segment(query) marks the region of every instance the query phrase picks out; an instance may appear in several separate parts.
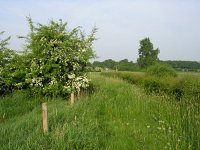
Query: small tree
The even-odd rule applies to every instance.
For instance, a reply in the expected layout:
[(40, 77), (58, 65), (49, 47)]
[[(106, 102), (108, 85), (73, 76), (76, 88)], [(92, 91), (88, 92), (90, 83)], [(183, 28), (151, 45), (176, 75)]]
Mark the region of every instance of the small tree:
[(139, 58), (137, 59), (138, 65), (142, 68), (147, 68), (147, 67), (152, 65), (159, 60), (158, 59), (159, 50), (158, 48), (154, 50), (153, 45), (150, 40), (149, 38), (144, 38), (144, 39), (140, 41), (140, 47), (138, 51), (139, 53)]
[(69, 93), (79, 92), (81, 88), (86, 88), (88, 85), (88, 81), (87, 77), (85, 73), (86, 68), (86, 64), (89, 60), (91, 58), (95, 56), (92, 48), (92, 44), (95, 39), (94, 34), (95, 36), (96, 28), (93, 29), (90, 35), (86, 36), (84, 34), (80, 29), (80, 27), (72, 29), (74, 30), (66, 30), (67, 24), (62, 22), (62, 19), (58, 22), (50, 21), (48, 25), (36, 24), (38, 25), (34, 25), (30, 17), (28, 20), (31, 31), (26, 38), (27, 42), (27, 46), (28, 50), (33, 56), (29, 70), (29, 72), (26, 76), (26, 82), (30, 84), (31, 88), (41, 91), (44, 95), (54, 95), (52, 96), (60, 95), (71, 94)]

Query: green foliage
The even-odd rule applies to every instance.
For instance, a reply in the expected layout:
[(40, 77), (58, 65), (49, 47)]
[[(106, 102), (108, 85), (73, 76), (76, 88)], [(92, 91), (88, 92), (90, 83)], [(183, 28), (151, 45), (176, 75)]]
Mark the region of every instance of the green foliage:
[[(116, 69), (120, 71), (136, 71), (140, 70), (138, 64), (131, 61), (129, 61), (126, 59), (121, 60), (119, 61), (115, 61), (111, 59), (109, 59), (101, 62), (99, 61), (94, 61), (91, 65), (91, 67), (95, 68), (99, 68), (99, 67), (103, 69), (106, 68), (108, 68), (112, 70), (116, 70)], [(200, 64), (199, 62), (191, 61), (165, 61), (159, 60), (159, 63), (162, 64), (173, 67), (174, 69), (182, 71), (196, 71), (196, 72), (200, 71)]]
[(37, 90), (41, 89), (42, 93), (46, 95), (61, 95), (69, 93), (73, 91), (80, 90), (80, 88), (86, 88), (88, 85), (88, 80), (85, 73), (86, 65), (90, 58), (94, 57), (91, 45), (95, 39), (94, 36), (96, 29), (94, 28), (89, 36), (84, 35), (80, 28), (76, 28), (70, 31), (66, 29), (67, 24), (62, 22), (62, 19), (58, 22), (51, 21), (48, 25), (37, 24), (35, 27), (29, 17), (29, 24), (31, 31), (27, 37), (28, 41), (27, 48), (31, 50), (35, 58), (31, 61), (30, 72), (26, 77), (26, 81), (33, 87)]
[(159, 61), (162, 63), (167, 64), (171, 66), (177, 70), (184, 71), (200, 71), (200, 63), (196, 61), (177, 61), (173, 60), (173, 61), (171, 60), (167, 60), (169, 61)]
[(195, 102), (200, 103), (200, 79), (199, 75), (198, 77), (187, 76), (185, 77), (180, 79), (178, 87), (183, 91), (184, 91), (184, 97), (192, 101), (193, 102)]
[(10, 62), (11, 63), (6, 64), (3, 68), (2, 72), (0, 73), (1, 77), (1, 80), (4, 85), (5, 89), (1, 88), (1, 95), (4, 95), (12, 92), (15, 90), (25, 89), (29, 88), (29, 84), (27, 83), (26, 82), (26, 76), (30, 71), (30, 67), (31, 61), (33, 57), (33, 55), (28, 53), (20, 54), (15, 53), (15, 54)]
[[(6, 37), (8, 38), (2, 39), (0, 37), (0, 72), (4, 66), (8, 63), (9, 63), (12, 58), (14, 54), (14, 51), (13, 51), (8, 48), (7, 47), (9, 41), (11, 37)], [(0, 32), (0, 36), (2, 36), (4, 34), (4, 30), (3, 32)]]
[(112, 70), (127, 71), (135, 71), (139, 70), (138, 66), (137, 64), (132, 62), (133, 61), (128, 61), (128, 59), (124, 59), (119, 61), (115, 61), (111, 59), (106, 60), (102, 61), (104, 62), (94, 61), (92, 65), (94, 69), (95, 68), (101, 67), (103, 69), (107, 68)]
[[(53, 96), (60, 95), (66, 95), (72, 92), (80, 91), (83, 87), (83, 89), (89, 86), (89, 81), (86, 74), (87, 66), (86, 66), (89, 61), (89, 59), (95, 57), (95, 55), (92, 49), (92, 44), (95, 39), (96, 28), (93, 29), (90, 34), (86, 36), (83, 32), (80, 27), (71, 30), (67, 29), (67, 23), (63, 23), (61, 19), (59, 22), (50, 21), (48, 25), (37, 24), (35, 25), (31, 19), (27, 17), (30, 29), (30, 33), (25, 37), (21, 37), (26, 39), (26, 51), (20, 54), (14, 53), (11, 56), (11, 53), (1, 53), (0, 58), (8, 62), (0, 61), (5, 65), (1, 65), (0, 72), (1, 77), (0, 82), (1, 86), (0, 93), (4, 95), (6, 91), (13, 91), (19, 89), (25, 89), (29, 88), (33, 91), (45, 95), (49, 95)], [(1, 52), (7, 48), (4, 48), (9, 38), (1, 42)]]
[(149, 38), (144, 38), (144, 39), (140, 41), (140, 47), (138, 51), (139, 53), (139, 58), (137, 59), (138, 65), (142, 68), (146, 68), (152, 65), (158, 61), (158, 56), (159, 50), (158, 48), (154, 50), (153, 45), (150, 40)]
[(0, 95), (5, 95), (3, 94), (8, 93), (8, 88), (2, 77), (0, 77)]
[(188, 76), (173, 78), (175, 77), (162, 77), (162, 78), (155, 76), (145, 76), (145, 74), (141, 72), (141, 73), (121, 72), (102, 72), (101, 74), (108, 77), (113, 77), (122, 79), (128, 82), (129, 83), (135, 84), (141, 86), (148, 93), (152, 93), (158, 95), (170, 96), (171, 98), (176, 100), (179, 101), (184, 99), (188, 99), (191, 101), (200, 102), (200, 78), (197, 76)]
[[(163, 131), (166, 135), (169, 130), (169, 134), (175, 131), (177, 132), (172, 134), (174, 135), (170, 137), (172, 141), (166, 144), (175, 148), (182, 149), (188, 149), (189, 146), (192, 149), (200, 149), (199, 137), (200, 138), (199, 120), (200, 106), (200, 77), (187, 77), (181, 78), (183, 77), (175, 78), (160, 78), (149, 76), (143, 76), (141, 79), (143, 83), (142, 85), (147, 93), (153, 93), (157, 95), (159, 99), (156, 103), (161, 107), (166, 104), (167, 108), (158, 109), (154, 107), (157, 105), (152, 105), (152, 109), (159, 111), (154, 115), (149, 112), (152, 110), (147, 110), (149, 105), (147, 106), (143, 106), (147, 111), (146, 115), (150, 114), (154, 117), (154, 121), (162, 119), (159, 117), (164, 114), (168, 115), (172, 111), (171, 116), (168, 116), (171, 121), (167, 123), (164, 121), (159, 121), (162, 127), (157, 127), (158, 130)], [(131, 73), (129, 78), (123, 78), (123, 76), (127, 76), (127, 73), (116, 74), (115, 72), (111, 73), (101, 73), (104, 75), (110, 77), (118, 77), (131, 83), (129, 80), (131, 79)], [(174, 110), (166, 110), (171, 107), (170, 103), (174, 104)], [(146, 101), (144, 97), (140, 102)], [(180, 102), (173, 101), (174, 99), (174, 98)], [(134, 82), (138, 85), (139, 82)], [(165, 130), (167, 126), (168, 130)], [(141, 93), (141, 89), (140, 91), (137, 92)], [(150, 128), (152, 126), (147, 126)], [(141, 118), (144, 120), (144, 117)], [(134, 76), (133, 72), (132, 76)], [(152, 133), (152, 129), (150, 133)], [(137, 107), (133, 108), (136, 109)], [(162, 139), (164, 138), (159, 138)], [(163, 148), (158, 148), (161, 149)]]
[(2, 149), (10, 149), (8, 148), (17, 149), (90, 149), (92, 150), (98, 147), (104, 147), (103, 143), (104, 137), (105, 132), (101, 130), (104, 126), (104, 122), (99, 114), (99, 109), (95, 109), (100, 105), (101, 105), (102, 101), (91, 101), (88, 96), (82, 97), (82, 101), (78, 102), (72, 107), (61, 98), (52, 99), (48, 99), (48, 117), (49, 133), (47, 137), (42, 133), (41, 110), (41, 105), (38, 105), (42, 97), (30, 97), (21, 93), (10, 96), (6, 96), (5, 98), (0, 97), (0, 113), (1, 117), (0, 128), (3, 130), (0, 130), (0, 135), (5, 138), (0, 138), (0, 144)]
[(116, 65), (117, 70), (122, 71), (135, 71), (139, 70), (139, 68), (137, 64), (132, 62), (131, 60), (129, 63), (128, 59), (122, 59), (124, 60), (120, 60), (117, 65), (117, 67)]
[[(11, 75), (13, 74), (10, 72), (12, 69), (11, 67), (10, 69), (10, 64), (13, 63), (14, 58), (17, 56), (16, 52), (8, 48), (7, 49), (8, 43), (11, 37), (7, 37), (6, 39), (1, 39), (0, 37), (0, 95), (3, 95), (9, 92), (11, 87), (11, 82), (13, 82), (8, 79), (10, 74)], [(4, 32), (0, 32), (0, 35), (3, 35)], [(13, 76), (12, 77), (13, 79)]]
[(135, 72), (134, 73), (130, 72), (117, 72), (119, 71), (115, 72), (114, 71), (110, 72), (101, 72), (101, 75), (103, 75), (107, 77), (121, 78), (122, 79), (128, 82), (129, 83), (134, 84), (138, 84), (138, 85), (142, 84), (142, 80), (143, 76), (141, 73)]
[(7, 121), (7, 120), (11, 119), (15, 117), (23, 116), (24, 114), (28, 113), (33, 110), (33, 109), (39, 105), (42, 98), (41, 99), (37, 96), (36, 98), (27, 91), (19, 91), (12, 94), (4, 96), (5, 97), (0, 97), (0, 124)]
[(103, 62), (98, 61), (94, 61), (92, 65), (93, 65), (94, 69), (96, 67), (107, 68), (115, 70), (116, 68), (117, 62), (111, 59), (106, 59), (108, 60), (104, 60)]
[(148, 69), (147, 67), (147, 71), (146, 74), (151, 76), (160, 77), (177, 77), (177, 74), (175, 70), (171, 67), (167, 65), (163, 64), (158, 64), (158, 63), (154, 65), (149, 67)]

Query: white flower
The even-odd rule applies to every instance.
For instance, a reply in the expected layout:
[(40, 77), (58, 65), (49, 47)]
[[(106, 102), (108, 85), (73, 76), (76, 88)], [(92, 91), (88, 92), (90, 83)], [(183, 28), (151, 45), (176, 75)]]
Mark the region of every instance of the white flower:
[(158, 131), (159, 130), (163, 129), (161, 127), (157, 127)]
[(49, 85), (53, 85), (57, 84), (57, 80), (53, 77), (50, 82)]
[(35, 83), (36, 82), (36, 78), (33, 78), (32, 81), (32, 83)]
[(158, 123), (164, 124), (164, 121), (161, 120), (157, 122), (160, 122)]
[(68, 77), (70, 79), (74, 79), (75, 78), (75, 74), (69, 74)]
[(42, 80), (43, 82), (43, 78), (41, 77), (35, 77), (37, 78), (33, 78), (32, 81), (31, 86), (35, 85), (36, 87), (41, 86), (39, 87), (43, 87)]

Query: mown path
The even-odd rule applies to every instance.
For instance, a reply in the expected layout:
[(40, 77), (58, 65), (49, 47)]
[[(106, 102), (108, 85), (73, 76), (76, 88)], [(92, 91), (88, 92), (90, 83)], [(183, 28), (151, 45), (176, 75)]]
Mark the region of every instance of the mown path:
[(99, 107), (100, 114), (105, 124), (106, 134), (107, 132), (106, 141), (106, 147), (109, 149), (160, 149), (174, 147), (171, 142), (176, 143), (176, 138), (171, 131), (172, 127), (169, 125), (177, 121), (173, 119), (176, 114), (176, 109), (167, 102), (163, 101), (160, 97), (151, 96), (147, 96), (141, 89), (135, 86), (118, 79), (102, 77), (102, 76), (97, 75), (93, 77), (96, 84), (100, 86), (99, 94), (99, 98), (102, 102), (101, 107)]

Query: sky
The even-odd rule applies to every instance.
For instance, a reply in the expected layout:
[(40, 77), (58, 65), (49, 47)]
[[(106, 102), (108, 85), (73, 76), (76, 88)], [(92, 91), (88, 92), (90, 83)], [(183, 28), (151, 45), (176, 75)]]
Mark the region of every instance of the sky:
[(95, 59), (101, 61), (109, 58), (115, 60), (128, 59), (135, 62), (138, 57), (139, 41), (147, 37), (149, 37), (155, 48), (159, 48), (160, 50), (159, 58), (162, 60), (189, 60), (200, 61), (200, 0), (0, 0), (0, 31), (7, 31), (4, 35), (5, 37), (11, 35), (12, 39), (11, 39), (9, 47), (13, 49), (19, 50), (23, 49), (24, 41), (16, 37), (19, 36), (26, 35), (29, 31), (28, 24), (26, 20), (26, 16), (31, 16), (34, 22), (38, 23), (47, 24), (50, 19), (57, 21), (60, 19), (68, 23), (69, 29), (79, 26), (88, 34), (95, 25), (98, 29), (96, 36), (98, 40), (94, 42), (93, 48), (99, 58)]

